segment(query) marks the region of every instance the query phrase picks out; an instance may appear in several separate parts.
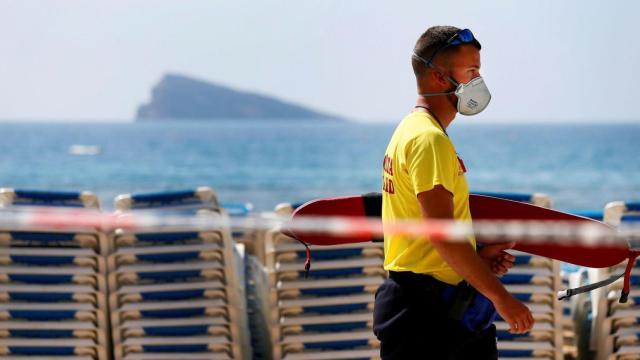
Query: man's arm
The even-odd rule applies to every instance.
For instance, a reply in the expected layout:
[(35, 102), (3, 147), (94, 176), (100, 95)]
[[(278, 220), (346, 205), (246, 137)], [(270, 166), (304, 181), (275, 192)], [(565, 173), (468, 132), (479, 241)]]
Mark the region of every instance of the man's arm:
[(516, 258), (505, 251), (514, 247), (516, 242), (507, 242), (505, 243), (484, 244), (482, 247), (477, 249), (477, 253), (479, 256), (491, 270), (493, 274), (499, 277), (507, 273), (512, 268)]
[[(482, 294), (492, 301), (497, 311), (510, 325), (512, 333), (523, 333), (529, 331), (534, 324), (534, 320), (528, 308), (506, 291), (503, 285), (491, 271), (469, 243), (458, 243), (435, 241), (431, 244), (440, 255), (457, 273)], [(441, 185), (436, 185), (433, 189), (419, 193), (417, 197), (421, 207), (423, 218), (430, 219), (453, 219), (453, 195)]]

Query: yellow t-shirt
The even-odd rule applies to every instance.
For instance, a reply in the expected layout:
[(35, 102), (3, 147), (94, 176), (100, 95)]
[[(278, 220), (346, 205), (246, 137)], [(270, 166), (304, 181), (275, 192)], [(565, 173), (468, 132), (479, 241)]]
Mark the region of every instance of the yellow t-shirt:
[[(472, 221), (469, 206), (469, 192), (462, 163), (458, 159), (454, 146), (437, 122), (429, 113), (415, 111), (406, 116), (397, 127), (388, 145), (383, 162), (383, 203), (382, 214), (383, 224), (396, 220), (421, 219), (422, 215), (416, 194), (430, 190), (436, 185), (440, 185), (453, 194), (454, 210), (454, 220)], [(384, 235), (385, 269), (398, 272), (405, 271), (430, 275), (441, 281), (454, 285), (463, 280), (436, 251), (426, 237), (415, 238), (399, 235)], [(470, 242), (475, 249), (475, 239), (471, 236)]]

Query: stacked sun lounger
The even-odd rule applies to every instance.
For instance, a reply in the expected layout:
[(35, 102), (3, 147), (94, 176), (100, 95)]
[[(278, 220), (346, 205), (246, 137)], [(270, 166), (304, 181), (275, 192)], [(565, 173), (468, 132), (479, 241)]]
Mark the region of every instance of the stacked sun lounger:
[[(111, 317), (115, 359), (251, 359), (244, 290), (244, 273), (240, 249), (234, 246), (229, 227), (208, 227), (160, 226), (130, 231), (120, 228), (110, 235), (111, 250), (108, 258)], [(228, 219), (227, 213), (219, 207), (213, 191), (209, 188), (199, 188), (194, 191), (187, 191), (118, 196), (115, 202), (116, 211), (124, 216), (128, 213), (191, 217), (214, 220)]]
[[(252, 354), (252, 360), (272, 359), (272, 347), (270, 341), (268, 325), (264, 311), (266, 306), (260, 302), (266, 298), (260, 294), (268, 292), (264, 267), (258, 256), (264, 256), (264, 242), (259, 240), (264, 231), (259, 229), (236, 228), (232, 230), (232, 236), (235, 243), (243, 245), (245, 250), (244, 264), (247, 310), (247, 316)], [(252, 203), (223, 203), (222, 206), (231, 218), (245, 218), (252, 215), (253, 207)]]
[[(591, 348), (592, 314), (592, 292), (587, 292), (562, 301), (565, 321), (565, 346), (567, 343), (569, 330), (572, 326), (571, 332), (572, 338), (570, 352), (565, 347), (565, 353), (577, 358), (579, 353), (580, 358), (590, 359), (594, 356)], [(563, 289), (579, 287), (594, 282), (591, 273), (593, 269), (562, 263), (562, 271)], [(604, 214), (603, 210), (576, 210), (569, 213), (599, 221), (603, 221)], [(571, 318), (567, 319), (567, 313)]]
[[(71, 230), (60, 231), (53, 228), (37, 227), (21, 224), (0, 228), (0, 358), (8, 360), (17, 359), (46, 359), (97, 360), (108, 359), (108, 333), (106, 291), (106, 269), (103, 259), (106, 241), (95, 229), (81, 227)], [(4, 188), (0, 190), (0, 207), (7, 208), (41, 207), (50, 209), (54, 207), (98, 209), (98, 200), (92, 193), (27, 191)]]
[(268, 302), (268, 296), (263, 296), (269, 293), (267, 276), (263, 264), (253, 255), (247, 255), (245, 259), (245, 267), (247, 302), (248, 316), (251, 339), (251, 347), (253, 351), (253, 360), (266, 360), (273, 359), (273, 348), (270, 333), (270, 324), (268, 320), (270, 313), (270, 305)]
[[(608, 288), (593, 294), (597, 299), (594, 303), (594, 318), (592, 334), (592, 348), (597, 351), (597, 359), (621, 360), (640, 359), (640, 265), (636, 262), (631, 274), (631, 287), (627, 303), (621, 304), (619, 300), (622, 288), (622, 281), (617, 281)], [(611, 202), (605, 207), (604, 216), (605, 222), (613, 226), (623, 226), (640, 222), (640, 202)], [(626, 265), (626, 261), (610, 269), (599, 269), (595, 281), (605, 279), (612, 275), (622, 273)]]
[[(305, 279), (304, 263), (306, 257), (305, 248), (298, 241), (283, 234), (277, 228), (267, 233), (266, 241), (266, 261), (268, 288), (269, 320), (271, 325), (274, 359), (296, 360), (307, 359), (379, 359), (379, 344), (372, 331), (372, 314), (375, 291), (385, 279), (386, 273), (383, 269), (383, 252), (382, 243), (363, 243), (312, 249), (311, 254), (312, 261), (308, 279)], [(275, 211), (282, 215), (287, 214), (287, 207), (280, 205)]]
[[(496, 322), (499, 355), (500, 359), (563, 359), (563, 330), (562, 305), (556, 298), (556, 293), (561, 286), (560, 265), (557, 261), (516, 251), (508, 250), (517, 258), (514, 267), (505, 275), (501, 279), (507, 290), (529, 307), (536, 321), (534, 328), (529, 334), (512, 334), (508, 332), (509, 325), (499, 318)], [(551, 207), (551, 200), (543, 194), (483, 193), (475, 193), (517, 201), (525, 202), (544, 207)]]

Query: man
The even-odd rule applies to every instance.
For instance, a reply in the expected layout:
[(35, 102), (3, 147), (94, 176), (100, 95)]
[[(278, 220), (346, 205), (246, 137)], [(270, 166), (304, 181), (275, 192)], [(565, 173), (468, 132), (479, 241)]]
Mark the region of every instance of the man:
[[(486, 300), (492, 314), (494, 309), (509, 324), (511, 333), (525, 333), (533, 327), (534, 320), (528, 308), (508, 293), (497, 277), (506, 273), (513, 263), (514, 257), (503, 250), (513, 247), (513, 243), (488, 245), (477, 251), (474, 237), (467, 243), (431, 242), (427, 239), (385, 234), (384, 244), (385, 258), (384, 265), (390, 276), (377, 291), (374, 312), (374, 331), (381, 342), (381, 359), (497, 359), (495, 328), (490, 318), (484, 328), (470, 329), (463, 319), (463, 311), (468, 311), (468, 299)], [(417, 41), (412, 58), (412, 65), (416, 77), (418, 96), (415, 108), (398, 125), (388, 145), (383, 162), (383, 223), (411, 219), (446, 219), (471, 221), (464, 163), (458, 157), (446, 130), (459, 112), (465, 115), (475, 115), (489, 104), (490, 94), (479, 74), (481, 45), (468, 29), (461, 30), (450, 26), (436, 26), (428, 29)], [(442, 296), (453, 288), (455, 298)]]

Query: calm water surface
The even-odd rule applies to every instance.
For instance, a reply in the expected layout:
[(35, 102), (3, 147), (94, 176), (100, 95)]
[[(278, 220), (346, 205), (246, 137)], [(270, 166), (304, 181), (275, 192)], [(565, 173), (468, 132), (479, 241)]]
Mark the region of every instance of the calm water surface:
[[(280, 202), (298, 202), (317, 197), (379, 191), (383, 153), (395, 124), (385, 124), (265, 122), (257, 120), (245, 122), (235, 121), (173, 123), (83, 124), (0, 123), (3, 140), (1, 144), (0, 186), (37, 189), (92, 190), (100, 196), (103, 207), (111, 208), (113, 197), (121, 193), (181, 189), (204, 185), (213, 186), (222, 202), (252, 202), (257, 210), (268, 210)], [(601, 209), (608, 201), (640, 199), (640, 125), (504, 125), (478, 124), (452, 124), (450, 134), (468, 169), (468, 179), (472, 190), (481, 191), (543, 192), (551, 195), (557, 209)], [(68, 148), (73, 144), (99, 145), (102, 151), (97, 156), (76, 156), (68, 153)]]

